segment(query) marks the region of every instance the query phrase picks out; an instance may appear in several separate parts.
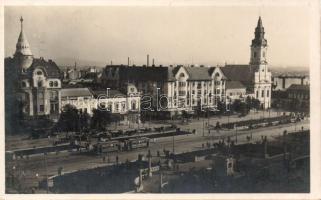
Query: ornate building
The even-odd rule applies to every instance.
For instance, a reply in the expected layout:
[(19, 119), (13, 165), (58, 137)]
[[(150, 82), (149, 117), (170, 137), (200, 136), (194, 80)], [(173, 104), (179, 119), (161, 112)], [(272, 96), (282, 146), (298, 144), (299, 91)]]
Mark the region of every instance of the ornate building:
[(13, 58), (5, 58), (5, 75), (7, 86), (6, 84), (6, 103), (11, 104), (7, 101), (14, 101), (18, 102), (19, 106), (16, 105), (23, 116), (28, 117), (51, 115), (55, 115), (59, 114), (60, 108), (61, 73), (61, 72), (56, 63), (51, 60), (46, 61), (41, 57), (38, 59), (34, 58), (28, 41), (23, 28), (23, 19), (22, 16), (20, 20), (21, 24), (21, 31), (16, 46), (16, 50)]
[[(125, 89), (127, 84), (134, 84), (142, 95), (142, 102), (145, 102), (146, 98), (161, 99), (166, 101), (166, 110), (175, 112), (181, 110), (193, 110), (201, 105), (206, 108), (212, 108), (215, 110), (218, 106), (218, 102), (224, 102), (229, 105), (233, 100), (238, 99), (244, 100), (248, 96), (253, 97), (259, 100), (262, 108), (266, 109), (270, 107), (271, 101), (271, 73), (268, 69), (266, 58), (267, 48), (267, 41), (264, 37), (264, 29), (260, 16), (255, 31), (255, 37), (252, 41), (250, 63), (246, 65), (226, 65), (222, 67), (208, 67), (178, 66), (174, 67), (160, 66), (151, 66), (107, 65), (103, 73), (101, 82), (107, 87), (118, 89)], [(156, 102), (157, 107), (161, 107), (161, 102)], [(155, 102), (153, 100), (153, 110), (155, 106)]]
[(271, 102), (271, 93), (272, 77), (271, 73), (268, 69), (268, 64), (266, 59), (267, 53), (267, 41), (264, 37), (265, 32), (262, 23), (261, 17), (260, 16), (255, 31), (255, 37), (252, 41), (251, 48), (251, 54), (250, 61), (249, 65), (227, 65), (221, 68), (224, 74), (228, 80), (233, 81), (237, 81), (241, 82), (245, 87), (246, 85), (247, 94), (259, 100), (261, 104), (261, 107), (265, 109), (270, 108)]

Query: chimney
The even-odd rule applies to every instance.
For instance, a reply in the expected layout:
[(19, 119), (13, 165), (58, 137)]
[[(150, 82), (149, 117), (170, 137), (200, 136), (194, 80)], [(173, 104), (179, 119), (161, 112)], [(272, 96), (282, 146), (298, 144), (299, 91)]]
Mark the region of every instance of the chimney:
[(130, 64), (130, 58), (128, 56), (128, 67)]
[(147, 68), (149, 65), (149, 54), (147, 54)]
[(153, 57), (152, 64), (154, 66), (155, 66), (154, 59)]

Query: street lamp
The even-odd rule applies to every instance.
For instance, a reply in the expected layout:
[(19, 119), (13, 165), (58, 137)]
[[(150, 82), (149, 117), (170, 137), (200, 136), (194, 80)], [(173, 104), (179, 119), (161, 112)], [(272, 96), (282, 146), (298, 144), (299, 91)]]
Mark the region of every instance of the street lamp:
[(237, 126), (238, 125), (234, 124), (235, 128), (235, 132), (236, 142), (237, 145)]

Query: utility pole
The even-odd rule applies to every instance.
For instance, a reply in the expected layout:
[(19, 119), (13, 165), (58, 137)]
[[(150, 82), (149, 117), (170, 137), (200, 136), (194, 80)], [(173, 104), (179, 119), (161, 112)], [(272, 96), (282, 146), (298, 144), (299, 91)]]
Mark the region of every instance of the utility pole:
[[(203, 116), (203, 138), (205, 134), (205, 126), (204, 117), (206, 116)], [(205, 114), (204, 113), (204, 115), (205, 115)]]
[(175, 134), (176, 134), (178, 130), (176, 128), (176, 132), (173, 133), (172, 142), (172, 149), (174, 155), (175, 152)]
[(237, 134), (237, 125), (235, 123), (235, 131), (236, 141), (236, 145), (237, 143), (237, 139), (238, 141)]
[(46, 189), (47, 195), (49, 193), (49, 189), (48, 176), (47, 166), (46, 153), (44, 153), (44, 160), (45, 166), (45, 170), (46, 176), (45, 174), (46, 178)]

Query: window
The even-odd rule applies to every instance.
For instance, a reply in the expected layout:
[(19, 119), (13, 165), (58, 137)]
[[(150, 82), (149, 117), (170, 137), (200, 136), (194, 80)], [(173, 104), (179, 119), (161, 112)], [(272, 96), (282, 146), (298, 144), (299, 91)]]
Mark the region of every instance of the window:
[(185, 96), (186, 92), (184, 91), (179, 91), (179, 96)]
[(259, 94), (258, 90), (257, 92), (256, 90), (256, 98), (258, 98)]
[(58, 95), (57, 91), (51, 91), (50, 94), (50, 99), (51, 101), (58, 100)]
[(58, 81), (55, 81), (54, 84), (55, 87), (58, 87)]
[(49, 84), (50, 87), (53, 87), (53, 81), (50, 81)]
[(132, 110), (136, 110), (136, 102), (134, 101), (132, 101)]
[(126, 107), (125, 103), (123, 101), (122, 106), (122, 111), (125, 111)]
[(264, 90), (262, 90), (261, 93), (261, 97), (264, 97)]
[(42, 112), (44, 112), (44, 105), (40, 105), (39, 107), (39, 111)]
[(267, 97), (269, 97), (269, 90), (267, 90)]
[(185, 77), (185, 75), (186, 74), (182, 73), (181, 72), (180, 77)]
[(26, 82), (22, 82), (22, 87), (26, 87)]
[(192, 94), (195, 94), (195, 90), (192, 90)]
[(43, 74), (42, 71), (37, 71), (36, 74), (38, 75), (42, 75)]
[(38, 87), (42, 87), (42, 81), (38, 81), (37, 83)]

